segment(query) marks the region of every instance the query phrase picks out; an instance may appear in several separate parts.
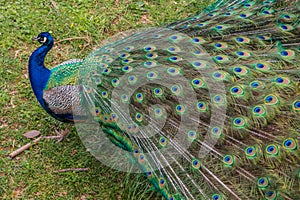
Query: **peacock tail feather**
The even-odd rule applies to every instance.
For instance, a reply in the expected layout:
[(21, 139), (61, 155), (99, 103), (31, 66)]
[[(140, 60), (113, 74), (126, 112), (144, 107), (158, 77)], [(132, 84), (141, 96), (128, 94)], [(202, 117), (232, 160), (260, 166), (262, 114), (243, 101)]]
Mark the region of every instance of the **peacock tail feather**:
[[(108, 163), (112, 166), (121, 166), (122, 161), (128, 160), (136, 166), (134, 172), (143, 173), (156, 190), (167, 199), (269, 199), (300, 199), (300, 96), (299, 1), (261, 1), (231, 1), (219, 0), (199, 14), (161, 28), (150, 28), (136, 32), (126, 38), (107, 44), (89, 55), (83, 61), (64, 64), (61, 69), (54, 70), (48, 84), (49, 88), (56, 89), (71, 82), (77, 81), (74, 87), (80, 86), (80, 90), (66, 89), (77, 92), (69, 94), (81, 99), (72, 107), (74, 118), (82, 116), (83, 111), (89, 111), (91, 119), (98, 129), (92, 131), (87, 128), (82, 136), (83, 143), (88, 142), (91, 151), (114, 161)], [(105, 135), (108, 146), (98, 144)], [(99, 130), (103, 132), (102, 136), (98, 135)]]

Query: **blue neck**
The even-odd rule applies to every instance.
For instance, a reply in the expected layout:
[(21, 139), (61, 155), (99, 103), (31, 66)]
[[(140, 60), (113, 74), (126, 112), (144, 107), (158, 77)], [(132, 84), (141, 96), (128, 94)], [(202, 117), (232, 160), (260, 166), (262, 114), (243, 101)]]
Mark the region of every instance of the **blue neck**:
[(53, 45), (53, 42), (48, 43), (50, 44), (45, 44), (41, 46), (32, 53), (29, 60), (29, 76), (32, 88), (37, 99), (44, 109), (46, 109), (45, 104), (43, 100), (43, 90), (46, 86), (50, 76), (51, 72), (51, 71), (44, 66), (44, 60), (46, 55)]

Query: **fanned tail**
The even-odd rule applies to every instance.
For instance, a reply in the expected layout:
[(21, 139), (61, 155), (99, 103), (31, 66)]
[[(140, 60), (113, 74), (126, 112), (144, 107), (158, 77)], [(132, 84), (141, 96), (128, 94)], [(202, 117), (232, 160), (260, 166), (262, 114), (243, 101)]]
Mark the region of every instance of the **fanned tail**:
[[(125, 151), (119, 152), (108, 151), (108, 158), (123, 154), (138, 166), (137, 171), (143, 173), (159, 192), (167, 199), (300, 199), (300, 158), (299, 141), (300, 125), (299, 14), (299, 1), (223, 1), (219, 0), (198, 15), (174, 23), (164, 28), (151, 28), (136, 33), (124, 39), (106, 45), (88, 56), (82, 64), (80, 82), (83, 86), (87, 107), (113, 146)], [(121, 162), (121, 157), (117, 157), (115, 165)]]

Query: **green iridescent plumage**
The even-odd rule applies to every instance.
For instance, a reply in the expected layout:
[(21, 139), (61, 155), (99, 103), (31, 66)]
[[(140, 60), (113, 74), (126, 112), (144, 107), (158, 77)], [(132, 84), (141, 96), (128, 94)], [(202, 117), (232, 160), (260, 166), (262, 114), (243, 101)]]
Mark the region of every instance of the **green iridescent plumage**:
[(58, 65), (51, 69), (51, 75), (49, 80), (46, 86), (45, 90), (53, 88), (57, 86), (66, 85), (75, 85), (77, 81), (79, 68), (82, 62), (83, 61), (78, 59), (74, 59), (62, 63)]

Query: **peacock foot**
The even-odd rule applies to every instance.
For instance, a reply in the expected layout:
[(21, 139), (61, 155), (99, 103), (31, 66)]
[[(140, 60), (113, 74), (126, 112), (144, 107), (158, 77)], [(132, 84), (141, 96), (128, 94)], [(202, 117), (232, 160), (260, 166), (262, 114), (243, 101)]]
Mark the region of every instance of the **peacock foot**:
[(61, 142), (68, 134), (70, 131), (69, 127), (68, 129), (67, 127), (66, 129), (58, 131), (55, 129), (55, 133), (56, 133), (58, 137), (57, 138), (57, 143)]
[(70, 131), (69, 127), (68, 129), (67, 127), (66, 129), (58, 131), (59, 130), (55, 129), (54, 130), (56, 134), (56, 135), (49, 136), (45, 136), (42, 138), (49, 139), (53, 139), (57, 140), (57, 143), (61, 142), (68, 134)]

